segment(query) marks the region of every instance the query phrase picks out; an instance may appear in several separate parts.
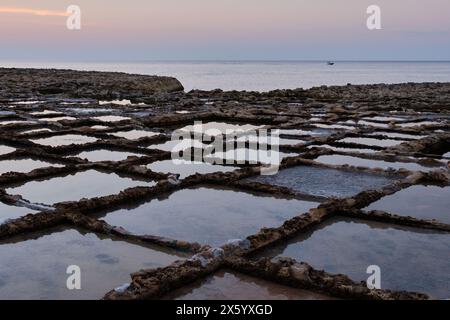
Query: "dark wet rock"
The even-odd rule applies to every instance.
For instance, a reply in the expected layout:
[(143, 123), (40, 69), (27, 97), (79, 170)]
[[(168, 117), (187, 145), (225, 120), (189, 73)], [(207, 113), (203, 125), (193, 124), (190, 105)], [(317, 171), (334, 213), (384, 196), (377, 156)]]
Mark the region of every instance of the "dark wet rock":
[(270, 280), (280, 282), (293, 287), (300, 288), (304, 288), (330, 294), (336, 297), (347, 299), (386, 300), (423, 300), (428, 299), (427, 295), (409, 292), (398, 292), (386, 290), (370, 290), (362, 283), (358, 283), (343, 275), (335, 275), (329, 274), (323, 271), (316, 270), (306, 263), (287, 258), (274, 260), (266, 259), (250, 260), (239, 258), (232, 258), (226, 261), (227, 267), (234, 269), (247, 274), (261, 277)]

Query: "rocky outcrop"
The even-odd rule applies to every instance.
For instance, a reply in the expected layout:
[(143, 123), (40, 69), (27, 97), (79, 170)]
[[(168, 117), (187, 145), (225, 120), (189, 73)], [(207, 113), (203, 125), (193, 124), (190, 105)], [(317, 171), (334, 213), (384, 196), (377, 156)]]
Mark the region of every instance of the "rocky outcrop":
[(77, 97), (103, 99), (130, 99), (150, 95), (157, 93), (167, 93), (180, 91), (184, 90), (183, 86), (177, 79), (170, 77), (153, 76), (121, 73), (113, 72), (101, 72), (48, 69), (28, 69), (0, 68), (0, 98), (15, 98), (27, 96), (59, 95), (70, 97)]

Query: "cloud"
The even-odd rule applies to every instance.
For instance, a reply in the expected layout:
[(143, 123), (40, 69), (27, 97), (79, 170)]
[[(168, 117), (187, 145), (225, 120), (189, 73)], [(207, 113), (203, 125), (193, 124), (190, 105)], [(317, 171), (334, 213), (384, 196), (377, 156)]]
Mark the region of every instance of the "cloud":
[(69, 16), (69, 13), (62, 11), (49, 10), (41, 9), (26, 8), (20, 7), (0, 7), (0, 13), (19, 14), (29, 14), (37, 16), (54, 16), (65, 17)]

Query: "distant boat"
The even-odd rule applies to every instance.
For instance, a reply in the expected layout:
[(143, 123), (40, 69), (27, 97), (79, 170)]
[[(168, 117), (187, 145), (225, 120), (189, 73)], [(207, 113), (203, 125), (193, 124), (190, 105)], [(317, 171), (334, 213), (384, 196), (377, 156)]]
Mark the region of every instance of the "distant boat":
[(332, 66), (336, 63), (329, 61), (328, 60), (327, 65)]

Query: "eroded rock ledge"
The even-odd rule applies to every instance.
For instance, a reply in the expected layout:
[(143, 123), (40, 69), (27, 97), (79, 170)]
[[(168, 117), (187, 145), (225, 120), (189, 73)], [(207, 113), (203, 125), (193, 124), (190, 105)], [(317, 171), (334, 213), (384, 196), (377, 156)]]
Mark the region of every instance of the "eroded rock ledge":
[(64, 95), (70, 97), (95, 98), (102, 98), (106, 99), (115, 98), (129, 98), (135, 96), (143, 96), (158, 93), (183, 91), (184, 89), (181, 83), (176, 79), (171, 77), (140, 75), (115, 72), (78, 71), (68, 70), (46, 69), (30, 69), (0, 68), (0, 96), (16, 98), (22, 96), (26, 96), (33, 95), (37, 97), (45, 95)]

